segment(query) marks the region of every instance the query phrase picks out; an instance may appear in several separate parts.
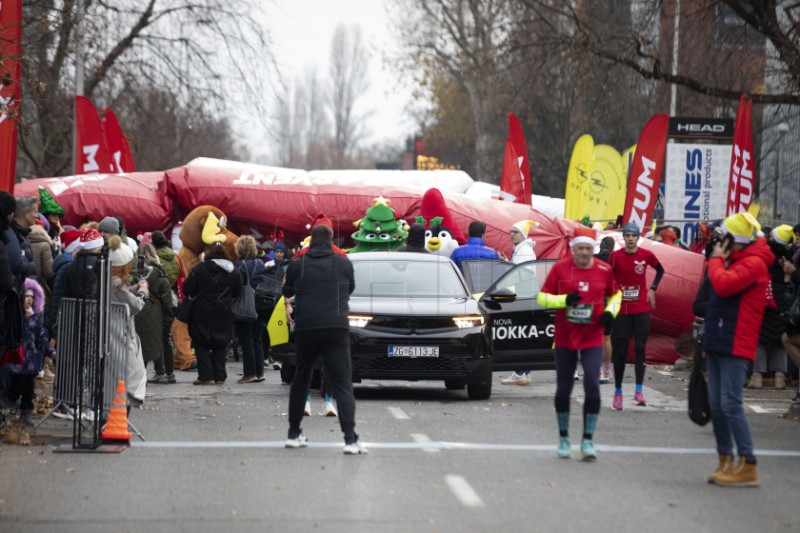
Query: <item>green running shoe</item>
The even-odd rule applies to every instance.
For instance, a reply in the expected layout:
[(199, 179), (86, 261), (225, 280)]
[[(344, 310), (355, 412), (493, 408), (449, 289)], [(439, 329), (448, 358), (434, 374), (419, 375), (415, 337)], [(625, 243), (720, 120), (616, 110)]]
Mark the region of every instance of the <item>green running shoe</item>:
[(597, 459), (597, 454), (592, 440), (587, 439), (583, 439), (581, 443), (581, 457), (583, 461), (593, 461)]
[(568, 437), (560, 437), (559, 444), (557, 452), (557, 458), (568, 459), (571, 457), (571, 451), (570, 442)]

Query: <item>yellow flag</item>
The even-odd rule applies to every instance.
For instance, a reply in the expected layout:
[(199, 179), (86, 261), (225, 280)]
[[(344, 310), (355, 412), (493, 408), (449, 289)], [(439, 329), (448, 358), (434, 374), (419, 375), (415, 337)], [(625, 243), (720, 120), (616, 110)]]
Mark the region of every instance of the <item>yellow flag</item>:
[(594, 147), (594, 168), (590, 174), (589, 182), (583, 193), (588, 194), (587, 211), (592, 220), (607, 221), (615, 221), (618, 215), (623, 214), (624, 209), (626, 185), (624, 178), (624, 169), (621, 156), (616, 149), (608, 145), (601, 144)]
[(580, 220), (587, 214), (588, 196), (584, 194), (585, 188), (588, 187), (589, 177), (594, 167), (594, 141), (590, 135), (584, 133), (576, 142), (570, 160), (566, 182), (565, 201), (565, 219)]
[(284, 298), (281, 297), (276, 304), (268, 322), (267, 329), (271, 346), (275, 346), (287, 343), (289, 339), (289, 330)]
[(748, 208), (748, 212), (754, 216), (755, 217), (757, 217), (760, 211), (760, 203), (757, 201), (753, 201)]

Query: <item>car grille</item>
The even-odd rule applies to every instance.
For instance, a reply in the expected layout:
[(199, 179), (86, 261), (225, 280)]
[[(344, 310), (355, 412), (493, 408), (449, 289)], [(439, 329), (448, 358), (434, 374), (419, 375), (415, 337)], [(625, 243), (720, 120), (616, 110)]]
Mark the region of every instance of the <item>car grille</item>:
[(399, 331), (408, 332), (412, 332), (447, 329), (457, 329), (451, 317), (433, 316), (434, 317), (416, 316), (411, 317), (401, 316), (375, 316), (367, 328), (379, 331), (395, 332)]
[(354, 367), (361, 373), (367, 374), (371, 372), (394, 372), (401, 373), (408, 372), (435, 373), (440, 372), (467, 373), (470, 369), (471, 358), (458, 357), (430, 358), (418, 358), (414, 359), (379, 357), (363, 357), (354, 362)]

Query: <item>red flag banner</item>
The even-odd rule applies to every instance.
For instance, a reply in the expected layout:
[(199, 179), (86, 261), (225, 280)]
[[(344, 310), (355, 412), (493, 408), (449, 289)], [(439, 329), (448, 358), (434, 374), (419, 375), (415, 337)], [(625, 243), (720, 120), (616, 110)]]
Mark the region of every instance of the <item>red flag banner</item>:
[(135, 172), (135, 166), (129, 143), (120, 126), (116, 116), (112, 110), (106, 108), (104, 111), (103, 129), (104, 137), (110, 158), (110, 162), (114, 173), (128, 173)]
[(0, 81), (0, 139), (0, 189), (13, 193), (15, 180), (18, 134), (18, 119), (20, 96), (21, 58), (21, 35), (22, 31), (21, 12), (21, 0), (0, 0)]
[(76, 174), (102, 174), (113, 172), (104, 137), (102, 124), (93, 103), (88, 98), (81, 96), (75, 96), (75, 105), (76, 136), (74, 160)]
[(751, 121), (751, 102), (747, 98), (746, 94), (742, 94), (738, 108), (736, 119), (732, 152), (726, 212), (726, 216), (730, 216), (739, 212), (747, 212), (753, 197), (755, 178), (754, 172), (752, 126)]
[(664, 167), (664, 159), (668, 132), (669, 116), (664, 114), (656, 114), (647, 123), (640, 134), (629, 176), (623, 220), (623, 224), (634, 223), (643, 231), (650, 224), (658, 194)]
[(525, 139), (520, 122), (513, 113), (508, 113), (509, 132), (504, 155), (501, 183), (501, 199), (531, 206), (530, 164)]

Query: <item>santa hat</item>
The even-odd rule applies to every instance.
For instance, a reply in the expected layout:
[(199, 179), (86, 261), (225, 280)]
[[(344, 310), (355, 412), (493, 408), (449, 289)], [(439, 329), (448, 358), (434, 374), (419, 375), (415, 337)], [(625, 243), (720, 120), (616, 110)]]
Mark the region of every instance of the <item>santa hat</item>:
[(139, 232), (136, 238), (140, 245), (151, 243), (152, 236), (152, 232)]
[(103, 238), (98, 231), (93, 228), (89, 228), (82, 231), (80, 237), (80, 248), (85, 250), (98, 248), (103, 246), (104, 242)]
[(538, 226), (538, 222), (531, 220), (523, 220), (519, 221), (512, 225), (512, 228), (516, 228), (526, 239), (527, 237), (531, 226)]
[(782, 244), (787, 245), (792, 243), (795, 239), (795, 235), (792, 227), (786, 224), (784, 224), (774, 228), (771, 232), (773, 239), (774, 239)]
[(442, 217), (442, 221), (440, 225), (450, 229), (455, 240), (461, 245), (466, 244), (466, 239), (460, 228), (453, 218), (439, 189), (435, 188), (431, 188), (424, 193), (420, 204), (420, 215), (429, 221), (436, 217)]
[(119, 236), (115, 235), (109, 238), (109, 257), (112, 267), (124, 266), (130, 263), (133, 259), (134, 254), (130, 247), (126, 244), (124, 244)]
[(66, 253), (71, 254), (75, 252), (81, 245), (80, 237), (82, 233), (77, 230), (73, 229), (74, 230), (68, 230), (61, 233), (60, 238), (63, 246)]
[(747, 244), (754, 240), (755, 233), (761, 229), (760, 223), (755, 218), (752, 214), (748, 212), (734, 214), (726, 218), (722, 225), (723, 233), (730, 234), (733, 238), (734, 242), (741, 244)]
[(306, 224), (306, 228), (310, 230), (319, 225), (325, 226), (333, 230), (333, 226), (332, 222), (328, 217), (323, 214), (319, 214), (316, 218), (311, 224)]
[(577, 226), (574, 231), (572, 238), (569, 244), (570, 248), (571, 248), (579, 244), (589, 244), (594, 247), (596, 240), (596, 232), (594, 229), (583, 226)]

